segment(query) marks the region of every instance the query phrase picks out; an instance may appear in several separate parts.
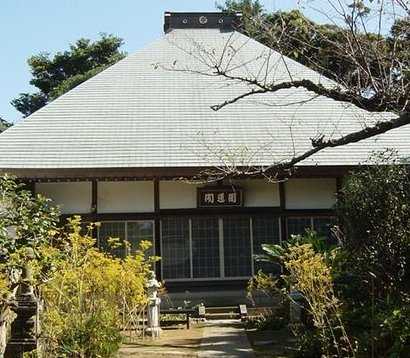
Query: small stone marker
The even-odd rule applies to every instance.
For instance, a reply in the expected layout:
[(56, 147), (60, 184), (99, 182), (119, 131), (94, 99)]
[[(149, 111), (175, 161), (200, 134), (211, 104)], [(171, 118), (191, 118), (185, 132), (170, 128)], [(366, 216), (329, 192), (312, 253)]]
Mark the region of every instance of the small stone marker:
[(300, 323), (302, 322), (303, 312), (304, 307), (303, 306), (303, 296), (299, 291), (293, 290), (292, 290), (289, 295), (291, 299), (290, 302), (290, 308), (289, 306), (290, 312), (289, 311), (290, 317), (290, 322), (293, 323)]
[(205, 318), (206, 316), (206, 309), (204, 305), (202, 304), (201, 303), (198, 307), (198, 317), (201, 318)]
[(241, 320), (241, 321), (245, 321), (247, 318), (248, 314), (247, 310), (247, 306), (244, 304), (240, 304), (239, 307), (239, 312)]

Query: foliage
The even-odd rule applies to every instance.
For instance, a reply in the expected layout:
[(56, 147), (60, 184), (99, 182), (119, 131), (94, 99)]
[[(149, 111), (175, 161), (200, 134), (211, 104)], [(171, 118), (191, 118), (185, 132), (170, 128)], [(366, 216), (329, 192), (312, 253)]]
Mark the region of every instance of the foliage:
[[(293, 293), (297, 292), (302, 295), (304, 304), (312, 324), (313, 328), (306, 327), (300, 336), (300, 353), (307, 357), (307, 351), (320, 351), (320, 356), (327, 357), (354, 357), (355, 352), (345, 331), (341, 318), (342, 310), (340, 301), (335, 294), (332, 273), (332, 262), (337, 252), (336, 248), (326, 254), (315, 250), (314, 242), (317, 248), (322, 249), (323, 245), (314, 232), (310, 231), (304, 236), (294, 236), (291, 240), (280, 245), (262, 245), (265, 252), (264, 260), (280, 263), (284, 269), (282, 277), (282, 291), (293, 301)], [(314, 343), (308, 346), (307, 342)]]
[(56, 229), (59, 218), (59, 211), (50, 205), (50, 200), (38, 195), (34, 198), (30, 191), (26, 190), (23, 184), (19, 184), (11, 177), (6, 175), (0, 178), (0, 262), (7, 262), (11, 255), (23, 248), (30, 247), (34, 249), (35, 253), (39, 254), (38, 248), (43, 244), (48, 243)]
[(248, 318), (246, 325), (247, 325), (247, 329), (254, 328), (260, 331), (269, 330), (279, 330), (286, 327), (288, 322), (287, 318), (279, 314), (275, 311), (266, 311), (257, 316)]
[(76, 86), (95, 75), (124, 57), (124, 53), (120, 52), (120, 48), (123, 43), (122, 39), (112, 35), (101, 34), (101, 38), (94, 42), (88, 39), (80, 39), (71, 45), (69, 51), (59, 52), (52, 57), (47, 53), (43, 53), (33, 56), (28, 59), (28, 63), (31, 69), (32, 77), (30, 84), (38, 88), (39, 92), (33, 93), (22, 93), (17, 98), (12, 101), (12, 105), (25, 116), (29, 115)]
[(360, 353), (364, 355), (398, 357), (410, 355), (410, 341), (409, 330), (410, 314), (409, 303), (410, 287), (409, 283), (410, 237), (410, 183), (407, 168), (401, 164), (394, 152), (388, 151), (374, 155), (366, 166), (350, 175), (345, 182), (341, 191), (342, 195), (337, 208), (340, 217), (344, 224), (343, 248), (335, 275), (336, 288), (345, 305), (344, 319), (350, 332), (359, 342)]
[[(350, 270), (360, 277), (362, 283), (367, 282), (368, 293), (371, 281), (375, 284), (376, 294), (381, 296), (396, 295), (403, 291), (409, 291), (410, 275), (410, 180), (406, 166), (400, 164), (394, 152), (389, 151), (379, 154), (372, 158), (368, 165), (350, 175), (341, 191), (342, 197), (337, 207), (338, 213), (343, 220), (345, 233), (343, 240), (344, 249), (351, 254), (347, 264)], [(375, 280), (369, 280), (372, 275)]]
[[(403, 87), (409, 86), (410, 78), (410, 57), (408, 49), (410, 44), (409, 27), (410, 17), (397, 18), (391, 27), (390, 33), (385, 35), (373, 33), (364, 26), (363, 31), (358, 31), (357, 21), (361, 24), (367, 23), (367, 17), (372, 16), (370, 9), (363, 1), (354, 1), (348, 8), (351, 14), (346, 12), (342, 21), (348, 28), (336, 25), (336, 20), (331, 24), (318, 24), (304, 16), (299, 10), (292, 10), (288, 12), (280, 11), (267, 13), (259, 1), (245, 0), (228, 0), (223, 4), (218, 5), (219, 9), (229, 12), (242, 12), (243, 20), (239, 30), (249, 36), (283, 54), (348, 87), (356, 88), (359, 93), (375, 86), (376, 81), (385, 82), (385, 75), (395, 69), (389, 78), (392, 92), (388, 96), (397, 97), (397, 108), (398, 112), (407, 102), (408, 92), (402, 91)], [(360, 74), (359, 66), (366, 66), (367, 75)], [(339, 7), (336, 2), (329, 5), (335, 9)], [(356, 57), (351, 54), (361, 54)], [(385, 91), (391, 90), (386, 86)], [(394, 89), (399, 89), (396, 94)]]
[[(144, 312), (147, 303), (146, 288), (148, 274), (156, 258), (146, 258), (146, 252), (150, 246), (150, 242), (142, 242), (138, 251), (124, 259), (120, 259), (99, 251), (91, 234), (98, 224), (89, 224), (85, 233), (80, 217), (71, 218), (66, 228), (58, 227), (58, 211), (50, 205), (50, 201), (40, 196), (33, 197), (30, 192), (11, 178), (6, 176), (0, 179), (0, 247), (1, 251), (0, 270), (0, 303), (5, 307), (8, 298), (18, 279), (18, 273), (24, 263), (29, 263), (33, 272), (33, 285), (44, 307), (41, 316), (41, 337), (45, 356), (56, 357), (110, 357), (116, 352), (122, 339), (121, 329), (136, 322), (135, 316)], [(30, 254), (33, 250), (36, 255), (28, 261)]]
[(95, 246), (95, 240), (89, 235), (95, 225), (89, 225), (87, 234), (82, 234), (81, 221), (79, 217), (70, 218), (66, 234), (62, 232), (56, 248), (46, 248), (48, 260), (52, 262), (52, 271), (47, 276), (46, 283), (40, 287), (41, 296), (44, 301), (45, 307), (41, 322), (45, 349), (48, 356), (71, 357), (110, 357), (117, 351), (121, 340), (121, 330), (125, 321), (132, 312), (140, 311), (144, 309), (147, 303), (147, 298), (145, 289), (152, 261), (145, 259), (145, 252), (150, 246), (150, 242), (142, 242), (140, 250), (124, 259), (115, 258), (108, 254), (99, 251)]
[(2, 310), (4, 306), (5, 306), (10, 295), (12, 291), (12, 284), (8, 274), (7, 266), (5, 264), (1, 264), (0, 267), (0, 306)]
[(269, 296), (273, 297), (278, 294), (278, 279), (273, 277), (271, 274), (266, 274), (260, 271), (248, 281), (247, 290), (247, 294), (249, 298), (252, 298), (253, 294), (258, 291), (263, 293)]
[(254, 26), (255, 20), (262, 17), (264, 13), (264, 9), (262, 5), (259, 0), (226, 0), (225, 3), (216, 5), (217, 9), (224, 12), (233, 13), (242, 13), (242, 17), (240, 26), (240, 30), (247, 34), (249, 36), (254, 38), (258, 37), (260, 33), (259, 29)]
[(386, 311), (381, 318), (383, 319), (380, 326), (382, 331), (380, 336), (387, 335), (392, 338), (391, 346), (389, 348), (389, 353), (391, 357), (401, 357), (410, 355), (410, 300), (408, 296), (404, 299), (404, 304)]
[(0, 116), (0, 133), (2, 132), (11, 126), (11, 123), (10, 123), (5, 120)]
[(289, 247), (284, 257), (284, 266), (287, 272), (286, 280), (290, 288), (295, 290), (303, 295), (306, 307), (313, 321), (313, 324), (316, 329), (321, 346), (322, 355), (329, 357), (334, 356), (341, 357), (339, 356), (347, 357), (354, 356), (354, 351), (348, 338), (341, 320), (341, 303), (335, 296), (331, 271), (331, 267), (326, 261), (323, 255), (314, 251), (311, 244), (297, 244)]

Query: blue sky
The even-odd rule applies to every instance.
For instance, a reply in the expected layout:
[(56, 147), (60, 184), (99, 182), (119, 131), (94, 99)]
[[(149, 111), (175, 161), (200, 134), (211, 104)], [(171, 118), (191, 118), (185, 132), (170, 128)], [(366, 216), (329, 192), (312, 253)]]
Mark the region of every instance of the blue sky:
[[(33, 92), (35, 89), (29, 85), (30, 74), (26, 59), (32, 55), (41, 52), (53, 53), (66, 49), (69, 44), (82, 37), (94, 39), (98, 38), (98, 34), (102, 32), (115, 34), (123, 38), (125, 42), (123, 49), (129, 53), (134, 52), (162, 35), (164, 11), (215, 11), (215, 0), (152, 0), (148, 1), (138, 0), (0, 0), (0, 116), (9, 121), (17, 122), (22, 116), (10, 105), (10, 101), (22, 92)], [(261, 0), (267, 10), (287, 10), (297, 7), (298, 0)]]

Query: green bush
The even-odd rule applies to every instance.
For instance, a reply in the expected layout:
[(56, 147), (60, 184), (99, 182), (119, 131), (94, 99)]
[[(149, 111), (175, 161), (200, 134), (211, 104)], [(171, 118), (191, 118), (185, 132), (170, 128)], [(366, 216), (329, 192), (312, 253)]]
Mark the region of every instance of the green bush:
[(410, 178), (406, 166), (400, 164), (394, 153), (388, 152), (374, 157), (368, 166), (351, 174), (347, 179), (341, 191), (341, 200), (338, 201), (337, 212), (342, 221), (345, 234), (343, 238), (343, 246), (348, 255), (346, 265), (349, 271), (359, 276), (362, 284), (367, 283), (366, 292), (374, 292), (382, 297), (389, 295), (395, 296), (404, 290), (408, 292), (410, 283)]
[[(151, 269), (152, 259), (145, 259), (145, 252), (151, 244), (143, 241), (136, 253), (123, 259), (116, 258), (107, 253), (99, 251), (95, 246), (95, 240), (88, 234), (83, 233), (79, 216), (70, 219), (68, 228), (60, 234), (59, 247), (44, 246), (43, 250), (52, 268), (45, 283), (39, 287), (45, 308), (41, 317), (42, 337), (45, 357), (76, 357), (105, 358), (112, 357), (117, 351), (121, 342), (121, 330), (127, 323), (145, 310), (148, 300), (146, 292), (146, 286)], [(90, 225), (89, 232), (94, 227)]]
[(345, 182), (341, 191), (341, 197), (337, 206), (337, 212), (343, 224), (342, 250), (338, 254), (337, 263), (334, 267), (335, 290), (343, 302), (343, 317), (350, 335), (357, 341), (360, 355), (374, 357), (403, 357), (410, 356), (409, 347), (409, 330), (410, 314), (408, 297), (410, 293), (410, 180), (407, 167), (402, 165), (393, 152), (388, 151), (377, 155), (366, 166), (350, 175)]
[(74, 312), (70, 318), (70, 323), (65, 325), (62, 330), (58, 345), (53, 351), (56, 356), (61, 357), (112, 357), (118, 351), (122, 338), (118, 326), (118, 322), (119, 318), (116, 312), (109, 306), (100, 301), (98, 308), (89, 315)]
[(274, 312), (265, 312), (257, 316), (249, 318), (247, 322), (247, 328), (250, 329), (254, 328), (260, 331), (269, 330), (278, 330), (282, 329), (286, 327), (288, 323), (288, 319), (286, 316), (278, 314)]

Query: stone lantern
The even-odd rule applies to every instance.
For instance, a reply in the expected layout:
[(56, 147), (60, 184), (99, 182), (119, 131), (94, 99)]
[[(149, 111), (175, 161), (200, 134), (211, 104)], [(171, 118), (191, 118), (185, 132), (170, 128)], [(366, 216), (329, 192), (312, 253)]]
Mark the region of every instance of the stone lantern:
[(154, 338), (158, 338), (160, 336), (161, 330), (159, 323), (159, 317), (160, 305), (161, 299), (157, 295), (158, 288), (162, 285), (157, 281), (156, 276), (154, 271), (150, 271), (150, 278), (147, 284), (148, 298), (149, 302), (148, 303), (148, 326), (146, 330), (147, 334)]
[(37, 349), (37, 324), (38, 302), (33, 292), (33, 288), (31, 284), (32, 280), (32, 273), (28, 262), (34, 258), (34, 253), (31, 248), (27, 250), (27, 261), (23, 267), (18, 288), (15, 297), (11, 303), (11, 310), (17, 315), (11, 325), (11, 335), (6, 347), (5, 358), (9, 357), (18, 358), (23, 357), (24, 352), (29, 352)]

